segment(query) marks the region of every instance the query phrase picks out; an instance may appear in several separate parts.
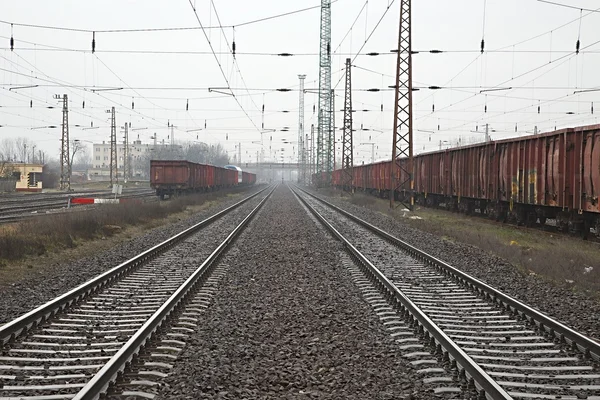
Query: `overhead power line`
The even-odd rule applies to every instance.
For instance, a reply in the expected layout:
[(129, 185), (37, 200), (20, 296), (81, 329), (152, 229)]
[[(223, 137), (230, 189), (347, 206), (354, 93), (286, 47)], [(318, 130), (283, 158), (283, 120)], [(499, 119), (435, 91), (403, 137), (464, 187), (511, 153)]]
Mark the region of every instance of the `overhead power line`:
[[(240, 102), (231, 89), (231, 86), (219, 59), (215, 53), (212, 43), (209, 37), (204, 29), (201, 29), (207, 41), (215, 59), (218, 65), (220, 71), (227, 85), (227, 89), (231, 92), (232, 96), (240, 108), (245, 114), (257, 131), (261, 132), (259, 128), (244, 108)], [(191, 0), (189, 0), (190, 5), (199, 24), (201, 28), (203, 27), (202, 23), (199, 17), (195, 7)]]
[[(11, 25), (17, 27), (23, 27), (41, 29), (90, 33), (123, 33), (146, 32), (177, 31), (186, 31), (229, 28), (241, 27), (280, 18), (320, 8), (320, 4), (314, 6), (308, 7), (252, 20), (246, 21), (231, 25), (217, 26), (193, 27), (189, 27), (137, 28), (109, 29), (89, 29), (47, 25), (22, 23), (0, 20), (1, 24)], [(332, 4), (340, 0), (332, 0)]]
[(583, 11), (596, 12), (600, 12), (600, 10), (596, 9), (589, 9), (575, 6), (556, 2), (545, 0), (537, 0), (538, 2), (545, 3), (562, 7)]

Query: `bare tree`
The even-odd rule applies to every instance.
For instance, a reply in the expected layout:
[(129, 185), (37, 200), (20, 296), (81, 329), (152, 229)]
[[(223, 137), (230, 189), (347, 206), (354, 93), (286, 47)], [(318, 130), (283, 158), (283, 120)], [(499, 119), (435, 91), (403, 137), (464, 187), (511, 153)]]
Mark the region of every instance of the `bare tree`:
[(223, 166), (229, 164), (229, 158), (223, 147), (219, 144), (215, 145), (209, 145), (205, 143), (195, 143), (186, 142), (173, 146), (159, 145), (150, 152), (144, 155), (138, 159), (134, 160), (133, 166), (134, 170), (140, 173), (145, 178), (149, 177), (151, 160), (185, 160), (197, 163), (207, 164), (219, 166)]
[(92, 165), (92, 160), (89, 147), (79, 140), (75, 139), (76, 140), (71, 141), (70, 148), (70, 157), (69, 162), (71, 170), (76, 169), (87, 169)]
[(29, 152), (31, 152), (34, 145), (29, 138), (23, 137), (19, 137), (15, 138), (9, 138), (3, 139), (0, 145), (0, 160), (10, 161), (17, 162), (26, 162), (28, 157)]
[(7, 161), (13, 161), (16, 156), (15, 146), (14, 144), (14, 140), (9, 138), (10, 139), (3, 139), (0, 143), (0, 160)]
[(14, 170), (14, 166), (10, 162), (6, 161), (0, 159), (0, 179), (5, 178), (11, 178), (13, 175)]
[(24, 163), (28, 161), (28, 155), (33, 145), (29, 138), (23, 137), (18, 137), (14, 139), (14, 148), (18, 156), (20, 161)]

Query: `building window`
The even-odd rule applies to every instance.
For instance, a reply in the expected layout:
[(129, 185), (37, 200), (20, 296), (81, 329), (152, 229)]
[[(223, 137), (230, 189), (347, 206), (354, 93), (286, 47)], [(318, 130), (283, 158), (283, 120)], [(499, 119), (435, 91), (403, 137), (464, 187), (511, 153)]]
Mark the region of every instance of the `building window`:
[(96, 160), (100, 160), (100, 156), (96, 156)]

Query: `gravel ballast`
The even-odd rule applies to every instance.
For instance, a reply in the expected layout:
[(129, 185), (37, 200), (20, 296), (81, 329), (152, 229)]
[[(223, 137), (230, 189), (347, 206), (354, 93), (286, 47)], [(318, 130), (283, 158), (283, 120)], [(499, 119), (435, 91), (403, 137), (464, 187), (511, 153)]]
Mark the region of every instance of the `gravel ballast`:
[(211, 304), (198, 322), (198, 327), (166, 379), (159, 399), (310, 399), (370, 399), (437, 398), (423, 387), (422, 380), (400, 354), (398, 347), (370, 307), (363, 299), (340, 259), (341, 245), (310, 218), (288, 188), (281, 185), (234, 245), (236, 257), (224, 257), (229, 267)]
[(419, 230), (391, 217), (368, 208), (354, 205), (338, 196), (327, 196), (320, 192), (312, 192), (319, 196), (373, 224), (421, 250), (426, 252), (475, 277), (562, 322), (585, 335), (600, 340), (600, 302), (583, 294), (566, 289), (533, 276), (528, 276), (519, 272), (518, 268), (502, 258), (470, 245), (444, 240), (433, 234)]
[[(7, 322), (64, 293), (129, 259), (147, 249), (156, 245), (189, 227), (230, 206), (257, 191), (258, 187), (243, 192), (240, 196), (219, 198), (218, 202), (204, 210), (178, 222), (154, 228), (142, 235), (123, 242), (119, 245), (95, 255), (72, 262), (59, 263), (38, 269), (32, 268), (30, 274), (25, 278), (9, 285), (0, 285), (0, 326)], [(44, 263), (44, 258), (38, 258), (35, 263)]]

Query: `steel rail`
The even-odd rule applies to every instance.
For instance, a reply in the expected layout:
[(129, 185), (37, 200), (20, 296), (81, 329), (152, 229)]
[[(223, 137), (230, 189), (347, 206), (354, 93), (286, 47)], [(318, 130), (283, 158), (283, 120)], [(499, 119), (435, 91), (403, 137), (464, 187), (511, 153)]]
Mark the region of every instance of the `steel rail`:
[(391, 243), (401, 248), (412, 256), (419, 259), (462, 282), (489, 299), (508, 309), (519, 316), (523, 317), (536, 324), (539, 328), (558, 340), (563, 341), (572, 346), (574, 350), (582, 352), (585, 357), (592, 357), (595, 361), (600, 361), (600, 343), (578, 332), (545, 314), (519, 301), (481, 281), (434, 257), (424, 252), (350, 213), (300, 188), (303, 192), (337, 211), (385, 239)]
[(202, 264), (170, 297), (128, 341), (80, 391), (73, 399), (78, 400), (93, 400), (97, 399), (108, 390), (110, 385), (115, 382), (119, 375), (159, 329), (175, 309), (185, 301), (187, 297), (208, 273), (213, 264), (237, 237), (256, 214), (275, 190), (276, 185), (268, 194), (210, 255)]
[(113, 282), (131, 271), (162, 253), (200, 229), (220, 218), (268, 189), (267, 187), (185, 230), (172, 237), (107, 271), (74, 289), (48, 302), (0, 327), (0, 348), (12, 340), (38, 326), (67, 307)]
[(511, 396), (492, 378), (465, 352), (451, 339), (417, 306), (373, 264), (347, 239), (313, 207), (302, 197), (295, 193), (297, 197), (330, 232), (341, 241), (354, 259), (361, 265), (363, 270), (369, 274), (380, 290), (384, 291), (387, 298), (391, 300), (402, 309), (403, 314), (408, 315), (425, 329), (448, 354), (474, 381), (477, 386), (481, 388), (480, 395), (483, 399), (485, 394), (494, 400), (512, 400)]

